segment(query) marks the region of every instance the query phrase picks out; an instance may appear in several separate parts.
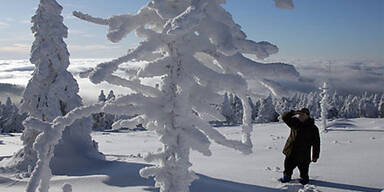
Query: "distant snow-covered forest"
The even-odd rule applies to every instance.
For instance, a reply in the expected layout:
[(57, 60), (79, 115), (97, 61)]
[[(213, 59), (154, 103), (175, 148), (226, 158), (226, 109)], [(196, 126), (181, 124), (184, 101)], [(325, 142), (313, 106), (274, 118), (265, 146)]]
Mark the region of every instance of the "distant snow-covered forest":
[[(316, 92), (304, 93), (297, 93), (292, 96), (279, 98), (271, 96), (255, 99), (249, 98), (248, 101), (252, 109), (252, 119), (254, 123), (267, 123), (280, 121), (280, 115), (286, 111), (298, 109), (305, 107), (309, 109), (313, 118), (318, 119), (321, 117), (321, 111), (320, 102), (321, 98), (320, 91)], [(345, 118), (357, 118), (361, 117), (374, 118), (384, 118), (384, 94), (371, 94), (366, 92), (361, 95), (340, 95), (335, 91), (328, 97), (328, 119)], [(21, 113), (16, 105), (8, 98), (5, 104), (0, 104), (0, 132), (5, 133), (22, 132), (24, 129), (22, 122), (27, 117), (27, 113)], [(234, 125), (241, 124), (243, 115), (242, 104), (240, 98), (233, 94), (225, 94), (223, 97), (223, 103), (215, 107), (225, 117), (226, 121), (212, 121), (211, 123), (217, 125)], [(121, 119), (133, 118), (134, 117), (119, 116), (103, 113), (97, 113), (92, 115), (93, 124), (92, 129), (95, 131), (111, 130), (113, 123)], [(98, 98), (98, 102), (105, 102), (116, 97), (111, 89), (107, 97), (102, 90)], [(141, 124), (134, 127), (125, 127), (125, 129), (136, 130), (142, 130)]]

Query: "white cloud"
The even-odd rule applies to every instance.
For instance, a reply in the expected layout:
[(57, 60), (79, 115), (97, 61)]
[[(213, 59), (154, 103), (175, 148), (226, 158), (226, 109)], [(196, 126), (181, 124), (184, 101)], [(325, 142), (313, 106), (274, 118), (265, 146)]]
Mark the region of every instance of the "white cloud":
[[(356, 94), (360, 94), (365, 91), (374, 92), (383, 92), (384, 78), (384, 60), (364, 59), (335, 59), (331, 60), (323, 59), (289, 59), (285, 60), (281, 59), (268, 60), (274, 62), (281, 62), (293, 64), (303, 78), (301, 82), (306, 89), (308, 91), (317, 89), (324, 81), (328, 81), (334, 90), (341, 94), (345, 94), (349, 93)], [(292, 89), (297, 89), (296, 85), (292, 83)]]
[(68, 45), (68, 47), (71, 52), (76, 51), (91, 51), (98, 50), (115, 49), (119, 49), (120, 47), (121, 46), (111, 45), (96, 44), (94, 45)]
[(68, 33), (70, 34), (68, 35), (73, 35), (85, 37), (95, 37), (94, 35), (80, 30), (69, 29)]
[(0, 29), (3, 29), (8, 27), (9, 25), (9, 24), (5, 22), (1, 22), (0, 20)]
[(15, 44), (0, 46), (0, 52), (17, 53), (29, 53), (30, 49), (30, 45), (26, 44), (22, 44), (16, 43)]
[(30, 33), (27, 34), (11, 36), (6, 38), (0, 38), (0, 42), (6, 42), (13, 43), (18, 42), (18, 44), (24, 44), (19, 42), (32, 42), (33, 40), (34, 39), (32, 34)]

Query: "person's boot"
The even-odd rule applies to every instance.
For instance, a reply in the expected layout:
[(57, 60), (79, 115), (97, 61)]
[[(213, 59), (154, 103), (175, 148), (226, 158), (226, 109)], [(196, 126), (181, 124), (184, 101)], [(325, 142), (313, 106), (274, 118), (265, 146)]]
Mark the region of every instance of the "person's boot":
[(287, 176), (284, 175), (283, 177), (278, 180), (282, 183), (286, 183), (291, 181), (291, 178)]
[(309, 183), (309, 179), (306, 178), (306, 179), (301, 178), (299, 182), (303, 185), (305, 185)]

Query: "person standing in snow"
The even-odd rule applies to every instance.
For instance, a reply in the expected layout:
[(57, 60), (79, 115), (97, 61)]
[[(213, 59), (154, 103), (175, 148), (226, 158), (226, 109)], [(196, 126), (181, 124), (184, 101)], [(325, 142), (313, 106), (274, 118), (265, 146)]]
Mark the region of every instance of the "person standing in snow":
[[(288, 138), (284, 148), (283, 152), (286, 157), (284, 163), (284, 176), (279, 180), (283, 183), (290, 182), (293, 171), (297, 166), (299, 170), (301, 179), (300, 178), (300, 183), (304, 185), (309, 182), (309, 166), (311, 162), (317, 162), (320, 152), (320, 140), (319, 131), (317, 127), (314, 123), (314, 119), (310, 117), (310, 113), (307, 108), (303, 108), (297, 112), (292, 110), (283, 114), (282, 117), (283, 121), (291, 128), (290, 136)], [(311, 146), (312, 148), (312, 159), (311, 156)]]

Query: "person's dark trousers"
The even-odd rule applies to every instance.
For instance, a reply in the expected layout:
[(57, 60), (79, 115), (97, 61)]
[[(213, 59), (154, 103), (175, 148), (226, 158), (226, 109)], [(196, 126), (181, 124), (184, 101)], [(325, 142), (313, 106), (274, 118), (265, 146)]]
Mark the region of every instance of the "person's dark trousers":
[(301, 179), (308, 181), (309, 181), (309, 174), (308, 176), (310, 162), (301, 162), (292, 157), (286, 157), (284, 163), (284, 172), (283, 172), (285, 177), (290, 179), (293, 173), (293, 171), (297, 166), (301, 174), (300, 175)]

